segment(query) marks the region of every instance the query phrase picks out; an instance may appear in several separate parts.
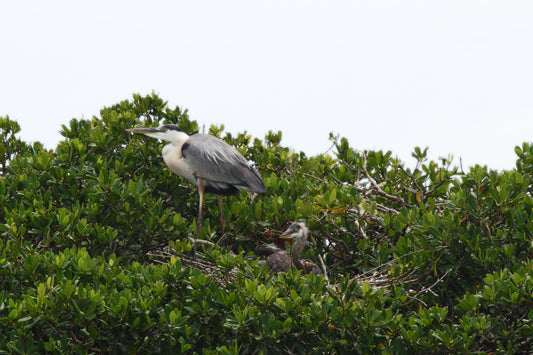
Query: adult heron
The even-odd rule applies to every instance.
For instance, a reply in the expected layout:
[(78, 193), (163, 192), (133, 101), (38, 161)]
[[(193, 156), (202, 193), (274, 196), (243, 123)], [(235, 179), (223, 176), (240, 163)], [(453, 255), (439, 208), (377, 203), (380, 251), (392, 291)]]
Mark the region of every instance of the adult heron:
[[(202, 223), (202, 211), (204, 193), (211, 193), (221, 196), (237, 195), (241, 189), (253, 193), (266, 193), (266, 188), (260, 175), (236, 149), (217, 137), (207, 134), (200, 133), (189, 135), (179, 126), (172, 124), (166, 124), (159, 127), (133, 128), (125, 130), (170, 142), (162, 148), (163, 159), (170, 170), (179, 176), (197, 185), (199, 196), (199, 207), (196, 236), (198, 238)], [(222, 232), (225, 233), (225, 220), (221, 198), (219, 197), (221, 216)]]
[(272, 273), (285, 272), (294, 266), (305, 274), (312, 272), (317, 273), (318, 268), (312, 261), (299, 259), (306, 242), (308, 234), (308, 230), (305, 224), (301, 222), (293, 222), (286, 231), (281, 234), (278, 238), (285, 239), (292, 238), (294, 241), (289, 253), (289, 254), (284, 250), (272, 244), (262, 245), (257, 251), (258, 255), (266, 256), (264, 261), (271, 271)]

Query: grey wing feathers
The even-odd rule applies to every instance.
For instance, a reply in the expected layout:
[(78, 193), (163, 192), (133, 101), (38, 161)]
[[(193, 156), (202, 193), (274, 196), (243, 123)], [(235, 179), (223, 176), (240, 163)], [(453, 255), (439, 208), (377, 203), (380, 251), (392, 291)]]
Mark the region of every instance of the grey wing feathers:
[(187, 163), (197, 176), (207, 181), (222, 183), (233, 185), (239, 188), (255, 192), (262, 193), (266, 192), (266, 188), (259, 174), (235, 148), (218, 138), (207, 134), (195, 134), (183, 145), (182, 152)]
[(273, 244), (259, 244), (256, 249), (255, 253), (259, 256), (269, 256), (275, 253), (281, 252), (285, 252), (282, 249)]
[(290, 257), (284, 252), (277, 252), (267, 257), (266, 262), (267, 265), (270, 269), (272, 273), (283, 272), (287, 272), (292, 265), (292, 263)]

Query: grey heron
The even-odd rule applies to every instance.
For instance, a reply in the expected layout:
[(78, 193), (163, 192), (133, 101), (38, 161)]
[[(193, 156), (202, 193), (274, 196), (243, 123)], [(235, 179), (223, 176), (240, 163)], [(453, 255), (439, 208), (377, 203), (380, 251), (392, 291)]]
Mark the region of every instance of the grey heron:
[[(253, 193), (266, 193), (266, 188), (260, 175), (236, 149), (217, 137), (207, 134), (200, 133), (189, 135), (177, 125), (171, 124), (166, 124), (159, 127), (133, 128), (125, 130), (170, 142), (162, 148), (163, 159), (170, 170), (179, 176), (197, 185), (199, 196), (199, 207), (196, 236), (197, 240), (202, 224), (202, 209), (204, 193), (211, 193), (221, 196), (237, 195), (241, 189)], [(222, 201), (219, 196), (219, 202), (221, 210), (221, 220), (223, 235), (225, 231), (225, 224)]]
[(305, 224), (301, 222), (293, 222), (286, 231), (278, 237), (284, 239), (292, 238), (294, 241), (289, 254), (284, 250), (272, 244), (264, 245), (257, 249), (257, 254), (260, 255), (266, 256), (266, 258), (263, 262), (267, 265), (272, 273), (285, 272), (294, 266), (305, 274), (312, 272), (319, 269), (312, 261), (299, 259), (306, 242), (308, 234), (308, 230)]

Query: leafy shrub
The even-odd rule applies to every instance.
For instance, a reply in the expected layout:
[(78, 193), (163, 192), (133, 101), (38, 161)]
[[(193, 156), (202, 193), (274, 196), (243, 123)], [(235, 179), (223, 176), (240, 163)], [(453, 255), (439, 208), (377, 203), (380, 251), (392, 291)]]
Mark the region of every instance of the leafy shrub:
[[(414, 167), (407, 167), (390, 152), (354, 150), (345, 138), (330, 135), (336, 153), (309, 157), (282, 145), (282, 132), (269, 132), (262, 140), (243, 133), (224, 133), (224, 126), (211, 126), (208, 131), (232, 144), (261, 171), (268, 192), (251, 201), (243, 191), (240, 196), (225, 198), (226, 236), (220, 236), (219, 212), (215, 196), (207, 196), (201, 237), (212, 243), (201, 248), (196, 261), (188, 255), (196, 229), (197, 193), (192, 186), (169, 172), (160, 157), (161, 143), (125, 132), (125, 128), (174, 123), (191, 133), (199, 132), (198, 123), (189, 119), (186, 109), (171, 108), (155, 94), (129, 99), (101, 110), (99, 119), (73, 120), (61, 132), (65, 138), (54, 151), (45, 151), (39, 143), (30, 146), (15, 137), (21, 128), (7, 117), (1, 119), (0, 163), (5, 174), (0, 183), (0, 351), (18, 353), (108, 352), (251, 353), (415, 353), (528, 352), (533, 342), (532, 188), (533, 146), (527, 142), (516, 148), (517, 169), (499, 172), (475, 165), (465, 172), (453, 166), (450, 157), (428, 162), (426, 149), (414, 148)], [(325, 267), (326, 275), (302, 275), (297, 271), (274, 275), (243, 257), (253, 252), (256, 244), (269, 241), (284, 229), (288, 221), (305, 220), (311, 232), (311, 243), (302, 255)]]

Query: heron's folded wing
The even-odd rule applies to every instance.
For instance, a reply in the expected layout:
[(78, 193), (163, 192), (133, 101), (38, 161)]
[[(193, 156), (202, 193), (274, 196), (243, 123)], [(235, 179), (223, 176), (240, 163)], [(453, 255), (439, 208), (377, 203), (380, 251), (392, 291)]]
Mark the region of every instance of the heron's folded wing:
[(266, 188), (259, 174), (236, 149), (218, 138), (207, 134), (195, 134), (182, 146), (182, 153), (187, 163), (195, 174), (199, 177), (209, 181), (224, 183), (255, 192), (264, 193)]
[(275, 253), (279, 252), (283, 252), (283, 250), (273, 244), (259, 244), (256, 248), (256, 254), (262, 256), (268, 256)]

